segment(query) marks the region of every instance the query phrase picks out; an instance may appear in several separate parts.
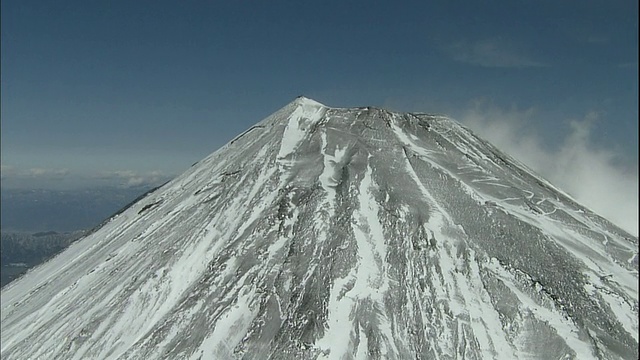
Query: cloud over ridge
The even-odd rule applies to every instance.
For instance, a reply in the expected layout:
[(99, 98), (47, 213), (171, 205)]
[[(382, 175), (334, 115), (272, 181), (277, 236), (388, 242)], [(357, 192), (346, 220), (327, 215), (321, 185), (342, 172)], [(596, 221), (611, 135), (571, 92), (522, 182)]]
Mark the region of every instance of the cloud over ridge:
[(583, 119), (570, 121), (569, 133), (564, 138), (560, 146), (552, 148), (544, 144), (539, 136), (527, 127), (527, 121), (532, 120), (534, 109), (521, 110), (515, 109), (507, 110), (478, 103), (463, 114), (458, 120), (478, 134), (534, 170), (571, 195), (579, 202), (634, 235), (638, 237), (638, 172), (637, 165), (633, 168), (620, 164), (618, 152), (595, 145), (590, 140), (594, 122), (598, 120), (599, 115), (594, 112), (587, 113)]
[(446, 50), (453, 60), (462, 63), (490, 68), (518, 68), (541, 67), (547, 66), (546, 64), (537, 61), (517, 50), (500, 39), (495, 38), (493, 39), (485, 39), (472, 42), (464, 41), (455, 42), (447, 46)]

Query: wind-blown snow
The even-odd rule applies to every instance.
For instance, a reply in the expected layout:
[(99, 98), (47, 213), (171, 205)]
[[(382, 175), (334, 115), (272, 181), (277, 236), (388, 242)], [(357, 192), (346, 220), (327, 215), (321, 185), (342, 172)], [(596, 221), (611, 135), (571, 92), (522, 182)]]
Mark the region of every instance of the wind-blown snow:
[(290, 116), (286, 127), (282, 136), (278, 158), (282, 159), (293, 153), (301, 142), (305, 140), (307, 133), (311, 131), (316, 124), (322, 117), (326, 109), (322, 104), (306, 99), (299, 101), (300, 105), (296, 107)]
[(638, 355), (638, 240), (580, 205), (517, 162), (447, 118), (420, 114), (399, 114), (373, 108), (335, 109), (305, 98), (299, 98), (251, 128), (171, 182), (113, 218), (107, 224), (46, 263), (1, 290), (2, 359), (154, 359), (469, 359), (635, 359)]

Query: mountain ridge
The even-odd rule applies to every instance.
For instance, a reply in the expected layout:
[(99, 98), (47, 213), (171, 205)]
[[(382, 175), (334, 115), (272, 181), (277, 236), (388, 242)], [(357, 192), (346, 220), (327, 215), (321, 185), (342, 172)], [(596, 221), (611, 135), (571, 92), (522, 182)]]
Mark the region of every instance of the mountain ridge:
[[(441, 114), (435, 114), (424, 112), (409, 112), (407, 113), (403, 113), (420, 121), (420, 117), (427, 117), (431, 119), (438, 119), (442, 121), (446, 121), (453, 125), (458, 127), (472, 136), (484, 142), (484, 145), (489, 146), (494, 150), (500, 152), (501, 156), (508, 158), (508, 161), (515, 164), (520, 167), (539, 181), (559, 192), (575, 203), (580, 203), (574, 197), (563, 190), (555, 186), (549, 181), (520, 160), (500, 151), (487, 141), (480, 139), (476, 133), (465, 125), (460, 123), (445, 115)], [(340, 110), (355, 109), (372, 110), (390, 114), (395, 113), (382, 107), (374, 106), (368, 106), (353, 108), (330, 107), (320, 102), (300, 94), (292, 103), (303, 105), (321, 107), (328, 109)], [(581, 206), (586, 207), (582, 203)]]

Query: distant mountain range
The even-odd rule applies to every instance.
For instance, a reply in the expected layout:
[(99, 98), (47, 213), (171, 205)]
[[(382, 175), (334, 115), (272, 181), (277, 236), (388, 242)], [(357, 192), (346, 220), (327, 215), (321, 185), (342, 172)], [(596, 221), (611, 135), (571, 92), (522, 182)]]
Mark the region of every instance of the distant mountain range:
[(141, 187), (123, 188), (108, 187), (70, 191), (34, 189), (1, 189), (1, 229), (0, 246), (1, 250), (0, 275), (0, 287), (4, 286), (26, 272), (31, 268), (51, 258), (84, 235), (89, 233), (117, 212), (126, 207), (139, 196), (153, 188), (150, 184)]
[(79, 231), (64, 233), (51, 232), (30, 233), (8, 232), (1, 232), (0, 249), (1, 259), (0, 280), (0, 288), (25, 273), (30, 268), (45, 261), (66, 248), (66, 247), (86, 233), (83, 231)]

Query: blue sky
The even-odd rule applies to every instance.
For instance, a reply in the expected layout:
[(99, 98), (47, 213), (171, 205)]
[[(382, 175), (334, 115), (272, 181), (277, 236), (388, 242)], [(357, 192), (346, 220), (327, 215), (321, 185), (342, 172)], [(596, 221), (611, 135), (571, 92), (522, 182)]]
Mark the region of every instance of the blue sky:
[(2, 179), (4, 186), (72, 187), (111, 183), (134, 184), (175, 176), (228, 141), (237, 134), (302, 94), (331, 106), (381, 106), (396, 110), (441, 113), (485, 129), (500, 124), (510, 137), (534, 141), (541, 152), (562, 151), (576, 131), (576, 123), (588, 129), (585, 146), (592, 152), (609, 154), (605, 162), (624, 176), (635, 176), (637, 188), (638, 138), (638, 1), (404, 1), (261, 1), (2, 1), (1, 22)]

